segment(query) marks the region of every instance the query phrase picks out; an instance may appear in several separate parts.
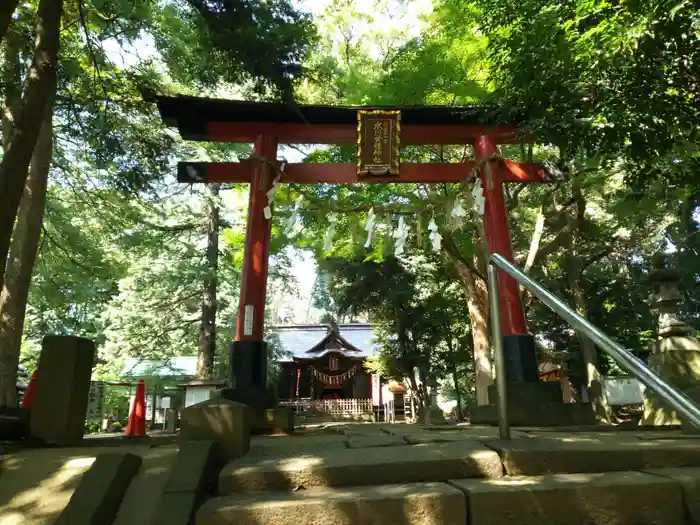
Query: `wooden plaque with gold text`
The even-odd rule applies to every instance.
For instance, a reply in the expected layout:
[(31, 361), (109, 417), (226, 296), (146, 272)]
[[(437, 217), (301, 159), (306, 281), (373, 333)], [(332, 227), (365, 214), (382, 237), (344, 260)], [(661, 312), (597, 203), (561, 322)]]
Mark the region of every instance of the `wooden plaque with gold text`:
[(357, 159), (358, 175), (371, 176), (385, 176), (390, 175), (399, 176), (399, 156), (401, 111), (397, 110), (358, 110)]

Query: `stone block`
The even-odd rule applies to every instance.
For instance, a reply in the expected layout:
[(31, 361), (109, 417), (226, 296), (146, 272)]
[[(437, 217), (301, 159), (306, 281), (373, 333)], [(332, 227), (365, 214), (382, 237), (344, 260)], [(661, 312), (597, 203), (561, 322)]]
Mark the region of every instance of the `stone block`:
[(149, 523), (152, 525), (192, 525), (192, 518), (200, 500), (197, 494), (193, 493), (189, 493), (171, 492), (162, 494), (157, 505), (152, 521)]
[[(540, 381), (536, 382), (507, 382), (506, 395), (509, 407), (521, 405), (532, 408), (537, 406), (542, 403), (563, 403), (563, 395), (561, 383), (557, 381)], [(498, 401), (498, 396), (497, 387), (494, 383), (488, 386), (488, 396), (489, 404), (497, 405)]]
[[(508, 419), (511, 425), (518, 426), (578, 426), (595, 424), (595, 415), (590, 403), (577, 403), (550, 402), (530, 405), (520, 404), (508, 405)], [(475, 424), (489, 424), (494, 425), (498, 424), (497, 405), (485, 405), (472, 408), (471, 421)]]
[(454, 480), (450, 483), (464, 492), (467, 498), (469, 525), (540, 525), (545, 523), (549, 525), (631, 525), (646, 524), (681, 525), (685, 524), (680, 486), (671, 479), (638, 472), (611, 472), (583, 474), (562, 474), (549, 476), (504, 478), (499, 480)]
[(297, 455), (312, 455), (321, 450), (327, 451), (332, 450), (341, 450), (346, 448), (343, 435), (333, 435), (321, 436), (323, 435), (301, 437), (297, 435), (280, 435), (272, 437), (253, 437), (251, 440), (251, 447), (247, 455), (251, 457), (264, 457), (273, 460), (278, 459), (282, 460)]
[(204, 401), (185, 408), (182, 412), (180, 434), (180, 441), (213, 441), (219, 443), (226, 459), (231, 459), (245, 455), (250, 447), (250, 423), (249, 408), (242, 404), (222, 398), (217, 398)]
[(648, 468), (700, 466), (700, 448), (695, 440), (677, 440), (643, 441), (634, 436), (595, 440), (589, 438), (578, 440), (575, 435), (543, 439), (528, 439), (505, 441), (498, 440), (489, 442), (489, 447), (498, 452), (508, 475), (513, 476), (528, 475), (532, 476), (560, 473), (585, 473), (640, 470)]
[(46, 443), (60, 445), (73, 445), (80, 442), (83, 435), (87, 408), (91, 374), (95, 356), (95, 346), (93, 341), (83, 338), (68, 336), (45, 336), (42, 342), (42, 348), (39, 360), (34, 403), (30, 419), (30, 434), (33, 439)]
[[(692, 433), (699, 433), (700, 429), (696, 429), (686, 418), (677, 413), (672, 407), (659, 396), (646, 388), (644, 395), (644, 414), (642, 422), (646, 425), (661, 426), (672, 426), (681, 425), (684, 431)], [(676, 384), (684, 393), (688, 397), (700, 407), (700, 384), (683, 388)], [(687, 381), (682, 382), (687, 384)]]
[(230, 525), (248, 523), (265, 523), (279, 525), (298, 525), (304, 523), (344, 525), (463, 525), (467, 523), (465, 496), (458, 490), (444, 483), (416, 483), (409, 484), (330, 489), (315, 489), (284, 493), (270, 493), (251, 496), (241, 496), (213, 499), (203, 505), (196, 514), (197, 525)]
[(126, 491), (133, 478), (137, 475), (142, 463), (142, 457), (131, 454), (110, 454), (99, 454), (90, 468), (85, 472), (67, 505), (56, 520), (55, 525), (91, 525), (112, 523), (116, 517)]
[(664, 477), (679, 483), (682, 489), (684, 506), (685, 506), (687, 514), (691, 519), (691, 523), (700, 523), (700, 468), (663, 468), (659, 469), (652, 469), (645, 471), (651, 474)]
[(190, 492), (200, 495), (206, 493), (214, 493), (218, 473), (223, 465), (220, 443), (212, 441), (189, 441), (181, 444), (172, 466), (164, 487), (164, 493), (179, 492)]
[(394, 436), (385, 434), (383, 435), (376, 435), (354, 436), (348, 437), (346, 440), (346, 446), (349, 448), (365, 448), (382, 447), (406, 445), (406, 441), (400, 436)]
[(431, 425), (446, 425), (447, 423), (445, 419), (444, 415), (442, 411), (439, 407), (435, 406), (430, 408), (426, 416), (426, 424)]
[[(699, 389), (700, 381), (700, 348), (698, 344), (698, 340), (692, 337), (670, 337), (664, 339), (660, 342), (663, 347), (658, 353), (651, 355), (648, 359), (648, 365), (666, 381), (683, 391), (696, 402), (700, 401)], [(646, 389), (644, 393), (644, 409), (643, 424), (660, 426), (683, 424), (682, 418), (677, 414), (675, 410), (650, 389)], [(692, 428), (689, 424), (685, 423), (685, 427)]]
[(385, 433), (379, 425), (361, 424), (355, 424), (341, 429), (342, 433), (346, 436), (350, 437), (357, 436), (383, 436), (388, 435), (386, 431)]
[(226, 465), (219, 476), (219, 494), (269, 490), (290, 490), (298, 486), (311, 487), (326, 486), (330, 487), (419, 482), (440, 482), (452, 479), (471, 477), (499, 477), (503, 475), (503, 469), (498, 454), (479, 443), (470, 441), (411, 446), (365, 448), (361, 453), (354, 449), (325, 449), (320, 447), (303, 455), (270, 457), (251, 455), (235, 460)]
[[(408, 433), (404, 435), (404, 439), (407, 443), (416, 445), (419, 444), (438, 443), (455, 442), (469, 440), (491, 440), (498, 439), (500, 430), (496, 427), (474, 428), (464, 427), (460, 429), (435, 431), (428, 431)], [(525, 433), (512, 429), (511, 434), (511, 438), (525, 438), (529, 437)]]
[(166, 416), (165, 431), (169, 433), (174, 434), (177, 432), (179, 417), (178, 411), (173, 409), (168, 409), (166, 412)]
[(662, 426), (673, 426), (680, 425), (681, 421), (674, 410), (657, 395), (651, 392), (644, 391), (643, 411), (642, 423), (645, 425)]
[(29, 410), (17, 407), (0, 407), (0, 441), (19, 441), (27, 437), (29, 430)]

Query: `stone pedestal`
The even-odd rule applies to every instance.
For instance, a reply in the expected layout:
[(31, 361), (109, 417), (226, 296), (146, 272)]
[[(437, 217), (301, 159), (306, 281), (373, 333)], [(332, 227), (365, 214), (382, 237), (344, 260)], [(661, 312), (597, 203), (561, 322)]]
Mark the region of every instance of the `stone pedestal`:
[(31, 411), (30, 422), (30, 437), (45, 443), (60, 445), (74, 445), (81, 441), (84, 431), (91, 374), (95, 356), (95, 346), (92, 340), (69, 336), (46, 336), (43, 340), (38, 367), (34, 405)]
[(240, 403), (221, 398), (204, 401), (187, 407), (182, 412), (180, 426), (180, 441), (213, 441), (220, 444), (227, 459), (231, 459), (245, 455), (250, 448), (250, 426), (251, 416), (249, 407)]
[[(700, 341), (693, 336), (673, 336), (660, 340), (655, 346), (655, 353), (649, 357), (648, 364), (661, 378), (680, 389), (696, 401), (700, 401), (698, 390), (700, 386)], [(644, 410), (643, 425), (676, 425), (684, 423), (674, 410), (656, 394), (647, 388), (644, 394)]]
[(177, 429), (178, 417), (178, 411), (173, 409), (169, 409), (166, 411), (165, 424), (165, 431), (172, 434), (176, 433)]
[(228, 384), (227, 388), (222, 389), (211, 396), (243, 404), (251, 409), (249, 416), (250, 430), (251, 434), (294, 433), (294, 415), (291, 409), (278, 407), (274, 389), (267, 386), (268, 362), (268, 344), (263, 341), (236, 341), (230, 345), (230, 360)]
[(431, 395), (431, 403), (426, 419), (425, 423), (431, 425), (443, 425), (447, 424), (442, 411), (438, 405), (438, 397), (433, 388), (433, 392)]
[[(648, 282), (653, 285), (654, 303), (659, 312), (658, 330), (659, 338), (652, 346), (652, 354), (648, 360), (648, 364), (663, 380), (684, 392), (697, 402), (700, 398), (698, 392), (700, 385), (700, 341), (694, 335), (694, 330), (685, 323), (678, 315), (681, 294), (679, 290), (681, 275), (678, 271), (667, 266), (666, 255), (658, 254), (653, 257), (653, 271), (649, 274)], [(656, 394), (647, 388), (645, 394), (643, 424), (656, 425), (673, 425), (683, 423), (674, 410)]]

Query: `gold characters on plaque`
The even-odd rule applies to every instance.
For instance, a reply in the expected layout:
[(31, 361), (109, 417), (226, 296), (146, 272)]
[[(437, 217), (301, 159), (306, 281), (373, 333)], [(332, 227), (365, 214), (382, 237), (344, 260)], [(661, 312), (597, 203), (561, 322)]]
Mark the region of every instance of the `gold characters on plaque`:
[(358, 149), (357, 153), (358, 165), (358, 174), (375, 176), (398, 175), (399, 169), (399, 149), (400, 121), (401, 113), (397, 110), (358, 110)]

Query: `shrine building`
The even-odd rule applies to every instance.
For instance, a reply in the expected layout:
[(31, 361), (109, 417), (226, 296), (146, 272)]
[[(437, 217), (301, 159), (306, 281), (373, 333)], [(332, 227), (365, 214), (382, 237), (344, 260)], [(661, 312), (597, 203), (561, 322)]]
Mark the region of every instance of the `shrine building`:
[(305, 399), (317, 400), (330, 399), (372, 399), (373, 377), (365, 368), (365, 360), (374, 353), (372, 326), (368, 324), (332, 324), (330, 325), (296, 325), (275, 327), (272, 332), (284, 354), (280, 359), (280, 374), (278, 380), (278, 398), (282, 400)]

